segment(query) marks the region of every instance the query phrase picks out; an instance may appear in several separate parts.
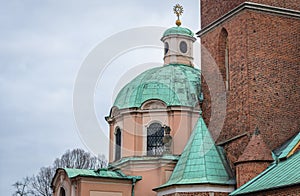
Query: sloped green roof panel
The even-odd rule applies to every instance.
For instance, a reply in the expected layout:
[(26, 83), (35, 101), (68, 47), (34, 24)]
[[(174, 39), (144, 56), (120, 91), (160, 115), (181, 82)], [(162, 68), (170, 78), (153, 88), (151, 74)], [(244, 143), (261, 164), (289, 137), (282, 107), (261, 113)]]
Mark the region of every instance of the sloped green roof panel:
[(179, 35), (177, 34), (191, 37), (195, 36), (194, 35), (194, 34), (190, 29), (178, 26), (174, 27), (172, 27), (168, 29), (164, 32), (163, 37), (166, 36), (174, 34)]
[(279, 159), (287, 158), (287, 157), (289, 154), (298, 143), (299, 143), (300, 139), (300, 133), (299, 133), (296, 135), (287, 142), (285, 148), (284, 148), (279, 152), (278, 153)]
[(77, 177), (79, 176), (84, 177), (88, 177), (107, 178), (122, 179), (126, 179), (130, 180), (133, 179), (140, 180), (141, 178), (141, 176), (127, 176), (119, 170), (115, 171), (108, 170), (107, 168), (102, 168), (97, 170), (83, 169), (64, 168), (64, 169), (70, 179), (71, 178)]
[(64, 168), (64, 169), (66, 172), (69, 178), (72, 178), (80, 175), (87, 176), (97, 176), (94, 170), (80, 169)]
[(168, 182), (153, 190), (156, 190), (170, 186), (175, 185), (202, 184), (208, 183), (213, 184), (218, 184), (231, 185), (235, 183), (231, 175), (227, 172), (226, 167), (226, 163), (227, 164), (215, 145), (215, 144), (206, 126), (202, 117), (200, 117), (181, 156), (180, 157)]
[(185, 106), (194, 107), (198, 103), (200, 94), (200, 71), (197, 69), (189, 66), (178, 64), (172, 64), (161, 67), (153, 68), (142, 73), (135, 78), (121, 89), (113, 105), (120, 109), (136, 107), (141, 107), (144, 102), (153, 99), (157, 99), (163, 101), (168, 106)]
[(300, 152), (297, 152), (284, 161), (280, 161), (277, 163), (275, 162), (271, 165), (263, 172), (236, 190), (231, 193), (230, 195), (241, 195), (251, 193), (278, 188), (295, 185), (300, 185)]

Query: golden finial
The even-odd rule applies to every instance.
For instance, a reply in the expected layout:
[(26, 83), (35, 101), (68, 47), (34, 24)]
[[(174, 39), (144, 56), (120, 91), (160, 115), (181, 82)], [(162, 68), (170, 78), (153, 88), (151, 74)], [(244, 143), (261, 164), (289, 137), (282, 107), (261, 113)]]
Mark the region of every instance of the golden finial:
[(180, 22), (179, 16), (182, 15), (183, 11), (184, 11), (182, 6), (180, 4), (176, 4), (173, 8), (174, 13), (177, 15), (176, 25), (179, 26), (181, 25), (181, 20)]

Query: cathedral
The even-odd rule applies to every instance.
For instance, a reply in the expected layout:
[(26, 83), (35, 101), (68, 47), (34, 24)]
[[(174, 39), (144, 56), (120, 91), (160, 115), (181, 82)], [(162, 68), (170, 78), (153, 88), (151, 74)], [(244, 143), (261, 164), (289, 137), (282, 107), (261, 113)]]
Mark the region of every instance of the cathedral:
[[(275, 195), (300, 195), (300, 126), (300, 0), (281, 1), (267, 0), (201, 0), (200, 12), (201, 16), (201, 30), (195, 33), (189, 29), (181, 26), (180, 16), (183, 10), (179, 4), (173, 7), (178, 18), (175, 26), (165, 30), (160, 38), (164, 47), (163, 66), (150, 69), (138, 75), (121, 89), (116, 98), (106, 119), (109, 126), (109, 135), (110, 139), (108, 167), (95, 170), (64, 168), (58, 168), (52, 181), (53, 195), (58, 196), (176, 196)], [(201, 70), (194, 67), (193, 56), (193, 46), (198, 37), (201, 43)]]

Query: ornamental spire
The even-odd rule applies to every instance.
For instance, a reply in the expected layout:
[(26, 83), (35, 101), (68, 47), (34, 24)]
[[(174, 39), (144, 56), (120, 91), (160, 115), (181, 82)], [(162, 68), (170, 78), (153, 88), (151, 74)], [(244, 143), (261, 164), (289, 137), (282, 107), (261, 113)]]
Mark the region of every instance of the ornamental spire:
[(184, 11), (182, 6), (180, 4), (176, 4), (173, 8), (174, 13), (177, 15), (176, 25), (179, 26), (181, 25), (181, 22), (179, 16), (180, 18), (180, 14), (181, 16), (183, 12)]

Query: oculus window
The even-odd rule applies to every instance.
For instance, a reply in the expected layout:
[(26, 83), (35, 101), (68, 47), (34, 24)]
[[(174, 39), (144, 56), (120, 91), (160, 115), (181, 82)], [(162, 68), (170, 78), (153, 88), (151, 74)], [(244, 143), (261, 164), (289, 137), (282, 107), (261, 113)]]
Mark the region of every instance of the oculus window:
[(180, 46), (180, 50), (182, 53), (186, 53), (187, 51), (187, 43), (185, 41), (181, 41), (180, 44), (179, 48)]

